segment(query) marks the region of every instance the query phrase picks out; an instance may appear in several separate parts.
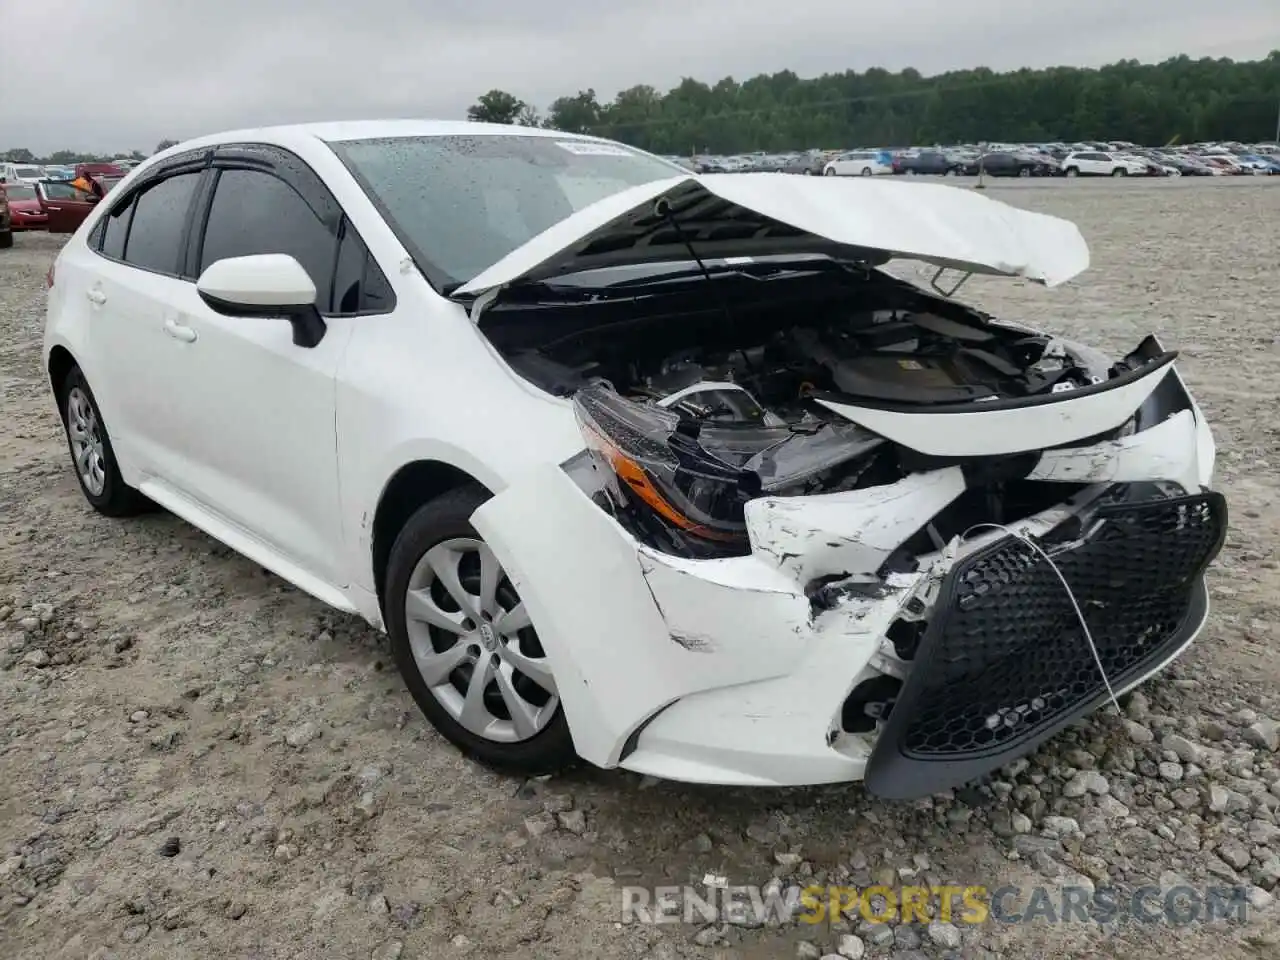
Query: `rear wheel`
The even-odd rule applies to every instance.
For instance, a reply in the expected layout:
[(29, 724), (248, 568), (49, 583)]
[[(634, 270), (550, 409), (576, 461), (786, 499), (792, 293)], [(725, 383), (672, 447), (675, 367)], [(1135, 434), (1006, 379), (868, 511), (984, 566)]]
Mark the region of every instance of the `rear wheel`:
[(872, 170), (868, 167), (863, 167), (860, 175), (864, 177), (868, 177), (872, 175)]
[(1128, 171), (1122, 167), (1118, 167), (1114, 169), (1111, 175), (1114, 177), (1123, 177), (1128, 175)]
[(542, 775), (564, 768), (577, 758), (550, 664), (521, 598), (488, 545), (471, 524), (470, 517), (489, 495), (475, 484), (448, 493), (416, 510), (399, 534), (390, 554), (384, 592), (386, 623), (396, 664), (417, 704), (436, 729), (464, 753), (495, 769), (525, 775)]
[(957, 175), (957, 170), (954, 168), (949, 168), (944, 171), (944, 176), (953, 176)]
[(12, 247), (14, 243), (14, 236), (12, 230), (7, 230), (0, 233), (0, 249), (7, 249)]
[(119, 517), (145, 512), (152, 505), (143, 495), (125, 483), (120, 473), (116, 456), (96, 401), (79, 366), (72, 368), (60, 386), (58, 397), (75, 472), (83, 495), (93, 508), (106, 516)]
[(1024, 178), (1028, 178), (1032, 176), (1032, 168), (1024, 166), (1019, 168), (1018, 172), (1018, 176)]
[(1065, 171), (1065, 176), (1073, 178), (1079, 176), (1079, 172), (1078, 168), (1074, 167), (1068, 167)]
[(836, 172), (835, 167), (829, 166), (825, 168), (823, 172), (825, 176), (835, 176)]

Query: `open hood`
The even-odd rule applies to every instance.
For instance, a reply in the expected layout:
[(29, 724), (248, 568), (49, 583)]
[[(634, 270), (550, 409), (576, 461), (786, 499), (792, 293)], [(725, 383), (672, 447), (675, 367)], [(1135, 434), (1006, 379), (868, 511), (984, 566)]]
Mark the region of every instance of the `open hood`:
[(964, 188), (884, 179), (802, 177), (772, 173), (681, 175), (630, 188), (583, 208), (539, 234), (457, 289), (454, 294), (475, 295), (518, 281), (543, 281), (589, 269), (689, 259), (689, 245), (702, 260), (812, 253), (879, 264), (895, 258), (916, 260), (965, 272), (1023, 277), (1051, 287), (1070, 279), (1089, 267), (1089, 250), (1075, 225), (1059, 218), (1021, 210)]

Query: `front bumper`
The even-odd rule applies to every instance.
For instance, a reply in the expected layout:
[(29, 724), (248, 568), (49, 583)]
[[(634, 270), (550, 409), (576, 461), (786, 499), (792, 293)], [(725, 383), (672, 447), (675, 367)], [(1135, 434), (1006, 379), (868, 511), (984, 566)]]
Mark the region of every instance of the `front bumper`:
[(44, 214), (29, 214), (14, 210), (12, 214), (11, 227), (14, 232), (28, 230), (43, 230), (48, 228), (48, 216)]
[[(1026, 752), (1074, 720), (1164, 666), (1193, 640), (1209, 612), (1203, 572), (1221, 547), (1227, 527), (1226, 502), (1219, 493), (1170, 498), (1108, 502), (1062, 523), (1038, 539), (1058, 569), (1014, 537), (1005, 536), (956, 563), (943, 580), (933, 615), (913, 659), (913, 667), (880, 733), (865, 776), (868, 790), (888, 798), (912, 798), (932, 792), (940, 781), (967, 782)], [(1087, 636), (1079, 623), (1082, 615), (1090, 628)], [(1105, 683), (1096, 661), (1106, 668)]]
[[(1021, 568), (980, 607), (986, 616), (1010, 617), (988, 630), (963, 605), (991, 564), (1014, 563), (1023, 548), (1006, 531), (990, 531), (941, 546), (909, 573), (884, 573), (894, 551), (974, 483), (972, 473), (959, 465), (915, 474), (888, 486), (808, 497), (759, 498), (746, 507), (752, 554), (728, 559), (691, 560), (664, 554), (640, 544), (589, 497), (569, 466), (545, 465), (497, 495), (477, 511), (472, 522), (496, 552), (538, 626), (579, 755), (593, 763), (684, 781), (749, 785), (815, 784), (868, 778), (869, 789), (894, 797), (920, 796), (960, 783), (1021, 754), (1099, 702), (1100, 679), (1091, 684), (1079, 668), (1082, 648), (1073, 621), (1062, 619), (1066, 592), (1054, 596), (1043, 565)], [(1156, 505), (1135, 510), (1180, 509), (1169, 491), (1189, 491), (1215, 532), (1226, 528), (1220, 497), (1201, 492), (1211, 480), (1213, 439), (1175, 369), (1143, 405), (1170, 403), (1136, 433), (1119, 440), (1043, 451), (1029, 478), (1073, 484), (1061, 503), (1008, 526), (1063, 554), (1058, 562), (1084, 609), (1117, 692), (1158, 670), (1189, 642), (1204, 619), (1202, 572), (1222, 541), (1198, 532), (1199, 553), (1169, 573), (1127, 589), (1142, 600), (1128, 607), (1113, 603), (1115, 584), (1086, 576), (1104, 568), (1140, 577), (1121, 562), (1126, 542), (1081, 535), (1070, 551), (1054, 539), (1102, 511), (1123, 489), (1146, 488)], [(984, 729), (989, 717), (1038, 697), (1048, 702), (1012, 736), (981, 743), (960, 742), (946, 757), (924, 756), (938, 723)], [(850, 722), (850, 702), (885, 679), (898, 686), (895, 703), (870, 730)], [(1039, 691), (1027, 669), (1048, 663), (1072, 673), (1065, 687)], [(903, 622), (928, 625), (918, 648), (904, 655), (894, 631)], [(986, 645), (958, 665), (947, 665), (955, 644), (974, 633)], [(1176, 527), (1143, 548), (1173, 554), (1183, 528)], [(1184, 605), (1179, 616), (1145, 620), (1159, 598)], [(952, 692), (953, 668), (987, 683)], [(1019, 611), (1023, 595), (1036, 602), (1034, 618)], [(1127, 529), (1122, 516), (1103, 529)]]

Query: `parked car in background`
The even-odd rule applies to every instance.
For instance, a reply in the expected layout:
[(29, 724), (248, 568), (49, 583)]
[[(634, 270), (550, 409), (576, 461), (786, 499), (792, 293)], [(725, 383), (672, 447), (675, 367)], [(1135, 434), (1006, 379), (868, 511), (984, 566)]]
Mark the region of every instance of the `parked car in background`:
[(47, 228), (48, 218), (42, 207), (35, 185), (23, 183), (5, 185), (13, 231), (42, 230)]
[(64, 180), (71, 180), (75, 178), (75, 172), (73, 167), (57, 165), (47, 165), (43, 167), (43, 179)]
[(7, 185), (0, 182), (0, 249), (6, 249), (13, 246), (13, 234), (11, 226), (11, 215), (7, 198)]
[(42, 180), (33, 185), (40, 207), (46, 217), (46, 229), (51, 233), (65, 234), (74, 232), (92, 211), (99, 201), (98, 197), (77, 188), (70, 182), (64, 181)]
[(43, 178), (43, 171), (39, 166), (32, 164), (24, 164), (7, 162), (0, 165), (0, 178), (7, 183), (33, 183)]
[(982, 155), (966, 163), (964, 172), (970, 174), (983, 173), (988, 176), (997, 177), (1040, 177), (1057, 175), (1058, 169), (1052, 158), (1012, 152), (1000, 151)]
[(1116, 154), (1100, 151), (1080, 151), (1068, 154), (1061, 162), (1063, 174), (1068, 177), (1085, 176), (1116, 176), (1145, 175), (1147, 172), (1146, 163), (1136, 158), (1126, 159)]
[(827, 155), (820, 153), (798, 155), (789, 159), (787, 163), (782, 167), (782, 172), (805, 175), (822, 175), (828, 160)]
[(118, 179), (123, 178), (129, 171), (113, 163), (80, 163), (75, 165), (73, 179), (81, 177), (95, 178), (102, 177), (112, 177)]
[(904, 175), (938, 175), (953, 176), (963, 171), (964, 165), (961, 161), (940, 151), (922, 151), (914, 155), (901, 155), (894, 158), (892, 165), (892, 173)]
[(893, 173), (892, 161), (877, 151), (854, 151), (839, 154), (824, 165), (823, 172), (824, 176), (860, 176), (867, 177)]
[(1118, 160), (1128, 162), (1141, 168), (1142, 172), (1136, 175), (1155, 177), (1169, 176), (1176, 171), (1155, 159), (1144, 155), (1131, 153), (1118, 153), (1114, 155)]

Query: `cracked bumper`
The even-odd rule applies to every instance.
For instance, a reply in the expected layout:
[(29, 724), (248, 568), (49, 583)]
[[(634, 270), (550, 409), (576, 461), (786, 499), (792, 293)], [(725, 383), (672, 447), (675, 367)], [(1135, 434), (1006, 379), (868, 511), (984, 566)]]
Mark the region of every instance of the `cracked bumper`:
[[(528, 607), (551, 662), (577, 751), (589, 762), (683, 781), (748, 785), (796, 785), (861, 780), (884, 732), (848, 733), (842, 726), (842, 709), (852, 689), (864, 680), (888, 674), (909, 682), (914, 665), (897, 659), (885, 633), (909, 603), (917, 604), (930, 579), (936, 585), (954, 565), (1006, 535), (977, 536), (949, 554), (922, 558), (921, 571), (880, 583), (874, 575), (891, 553), (966, 488), (960, 466), (918, 474), (886, 487), (799, 498), (762, 498), (747, 505), (752, 555), (720, 560), (690, 560), (661, 554), (635, 541), (558, 466), (544, 465), (500, 493), (478, 510), (472, 521), (499, 557)], [(1089, 484), (1094, 495), (1115, 484), (1144, 480), (1172, 482), (1194, 492), (1210, 481), (1213, 441), (1193, 404), (1139, 434), (1098, 446), (1046, 451), (1033, 475), (1042, 480)], [(854, 585), (831, 609), (815, 610), (804, 589), (815, 577), (845, 575)], [(1011, 526), (1039, 537), (1077, 510), (1065, 504)], [(950, 784), (958, 770), (938, 766), (909, 790), (926, 793)], [(1157, 656), (1125, 676), (1134, 685), (1165, 664)]]

